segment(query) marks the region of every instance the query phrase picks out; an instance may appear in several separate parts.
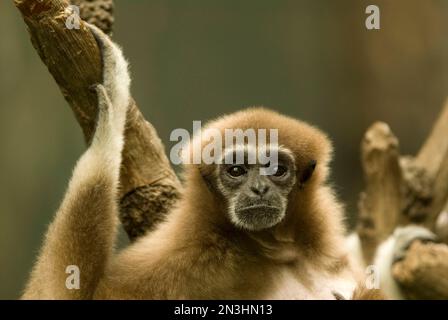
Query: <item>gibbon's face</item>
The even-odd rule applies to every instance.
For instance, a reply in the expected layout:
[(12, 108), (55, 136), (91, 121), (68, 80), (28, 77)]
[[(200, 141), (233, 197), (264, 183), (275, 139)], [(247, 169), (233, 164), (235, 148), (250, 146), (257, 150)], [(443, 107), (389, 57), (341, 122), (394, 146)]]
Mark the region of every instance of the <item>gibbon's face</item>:
[(278, 149), (278, 161), (275, 165), (271, 175), (262, 175), (260, 169), (270, 166), (270, 163), (264, 165), (255, 163), (251, 164), (247, 161), (249, 150), (244, 150), (244, 163), (240, 164), (219, 164), (217, 169), (218, 189), (227, 201), (228, 208), (227, 213), (232, 223), (238, 227), (252, 231), (258, 231), (275, 226), (282, 221), (285, 216), (288, 202), (288, 196), (296, 182), (296, 171), (294, 158), (288, 150), (284, 149)]

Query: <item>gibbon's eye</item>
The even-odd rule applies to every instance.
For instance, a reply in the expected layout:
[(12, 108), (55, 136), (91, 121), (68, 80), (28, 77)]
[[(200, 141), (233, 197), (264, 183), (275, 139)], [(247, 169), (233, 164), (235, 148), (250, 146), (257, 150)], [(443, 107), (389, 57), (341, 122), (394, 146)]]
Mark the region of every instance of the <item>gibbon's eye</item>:
[(280, 177), (285, 175), (287, 171), (287, 168), (284, 166), (280, 165), (275, 168), (275, 174), (274, 172), (273, 176), (278, 177)]
[(244, 167), (240, 166), (233, 166), (229, 168), (228, 168), (227, 172), (230, 176), (234, 177), (238, 177), (243, 175), (246, 174), (246, 171)]

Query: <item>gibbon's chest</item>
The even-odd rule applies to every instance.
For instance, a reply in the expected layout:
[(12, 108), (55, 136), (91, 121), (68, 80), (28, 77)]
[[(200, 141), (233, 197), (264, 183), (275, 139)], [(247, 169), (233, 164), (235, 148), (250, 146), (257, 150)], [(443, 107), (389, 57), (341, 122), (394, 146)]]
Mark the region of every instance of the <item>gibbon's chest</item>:
[(356, 286), (356, 282), (349, 276), (335, 275), (328, 274), (325, 272), (317, 273), (319, 272), (308, 271), (306, 276), (298, 276), (297, 272), (289, 267), (279, 267), (273, 280), (273, 288), (265, 298), (266, 299), (279, 300), (336, 300), (334, 293), (335, 292), (346, 299), (351, 299), (354, 290)]
[(294, 263), (302, 260), (294, 246), (290, 245), (284, 245), (264, 253), (271, 258), (279, 263), (271, 269), (272, 279), (269, 285), (269, 289), (262, 299), (283, 300), (336, 300), (334, 292), (346, 299), (351, 299), (357, 284), (351, 273), (347, 270), (342, 270), (338, 273), (330, 273), (317, 267), (316, 265), (312, 265), (305, 263)]

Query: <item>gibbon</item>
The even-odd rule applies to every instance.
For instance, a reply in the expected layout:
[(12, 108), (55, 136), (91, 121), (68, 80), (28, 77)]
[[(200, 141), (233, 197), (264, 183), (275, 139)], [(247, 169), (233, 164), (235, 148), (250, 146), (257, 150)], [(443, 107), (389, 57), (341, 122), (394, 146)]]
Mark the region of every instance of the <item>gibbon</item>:
[[(76, 165), (64, 199), (46, 234), (43, 246), (23, 295), (23, 299), (351, 299), (359, 280), (355, 266), (351, 263), (344, 236), (343, 209), (327, 182), (328, 166), (332, 152), (331, 143), (324, 133), (308, 124), (263, 108), (252, 108), (221, 117), (206, 126), (223, 132), (227, 128), (250, 129), (278, 129), (278, 161), (274, 175), (261, 175), (259, 171), (262, 164), (191, 164), (184, 167), (185, 186), (183, 196), (174, 209), (156, 229), (116, 254), (114, 247), (117, 230), (119, 174), (126, 114), (130, 97), (129, 91), (130, 79), (126, 62), (119, 48), (97, 28), (90, 26), (103, 52), (103, 83), (93, 87), (98, 95), (98, 123), (92, 143)], [(80, 273), (79, 288), (67, 288), (67, 266), (76, 266)], [(223, 154), (233, 153), (240, 147), (246, 158), (257, 146), (236, 145), (223, 150)]]

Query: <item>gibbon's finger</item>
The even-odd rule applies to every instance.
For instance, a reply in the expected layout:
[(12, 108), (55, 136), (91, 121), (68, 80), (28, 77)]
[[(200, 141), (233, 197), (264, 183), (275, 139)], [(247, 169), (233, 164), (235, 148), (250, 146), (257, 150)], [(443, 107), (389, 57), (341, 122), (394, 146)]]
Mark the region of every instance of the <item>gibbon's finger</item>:
[(110, 112), (114, 112), (113, 111), (110, 99), (108, 95), (104, 86), (100, 84), (98, 84), (93, 86), (98, 98), (98, 104), (99, 112), (101, 113), (105, 113), (106, 117)]
[(112, 42), (110, 38), (94, 25), (86, 24), (91, 30), (96, 39), (102, 53), (103, 73), (103, 79), (102, 83), (104, 86), (114, 108), (118, 109), (127, 110), (130, 99), (130, 94), (129, 90), (131, 81), (128, 69), (128, 64), (119, 46)]

